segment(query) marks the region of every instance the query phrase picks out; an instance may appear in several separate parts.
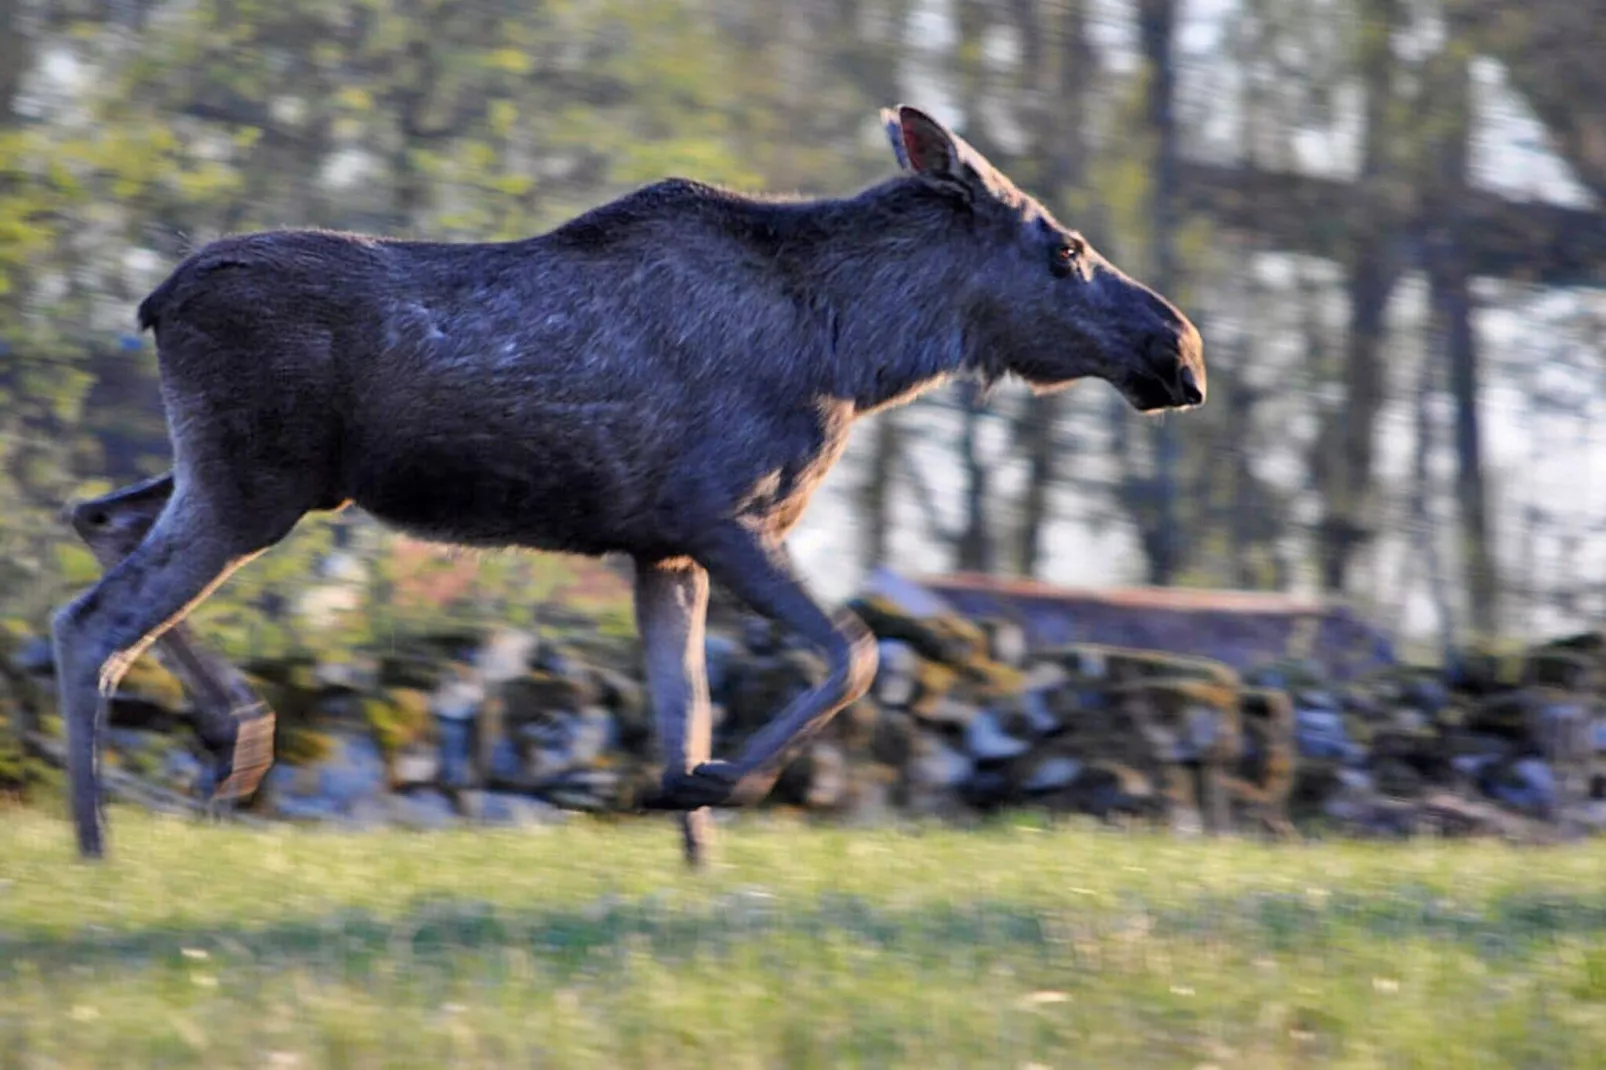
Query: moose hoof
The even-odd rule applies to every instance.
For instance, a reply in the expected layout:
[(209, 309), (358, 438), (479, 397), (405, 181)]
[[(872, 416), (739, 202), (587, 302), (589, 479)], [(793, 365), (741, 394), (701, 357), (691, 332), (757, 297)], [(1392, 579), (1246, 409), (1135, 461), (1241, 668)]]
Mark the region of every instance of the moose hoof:
[(684, 859), (691, 869), (704, 869), (711, 863), (715, 833), (712, 815), (707, 809), (682, 812), (680, 819)]
[(694, 811), (706, 807), (731, 805), (731, 796), (737, 782), (734, 770), (725, 763), (705, 763), (690, 771), (672, 770), (665, 773), (659, 791), (643, 801), (643, 809), (652, 810)]
[(234, 724), (233, 738), (215, 750), (216, 765), (212, 801), (217, 802), (232, 801), (253, 794), (272, 764), (276, 718), (271, 710), (261, 703), (233, 712)]
[(659, 793), (643, 801), (643, 809), (689, 811), (709, 807), (745, 807), (760, 801), (772, 788), (779, 775), (775, 770), (755, 770), (744, 774), (731, 762), (714, 761), (700, 764), (690, 771), (673, 770), (665, 774)]

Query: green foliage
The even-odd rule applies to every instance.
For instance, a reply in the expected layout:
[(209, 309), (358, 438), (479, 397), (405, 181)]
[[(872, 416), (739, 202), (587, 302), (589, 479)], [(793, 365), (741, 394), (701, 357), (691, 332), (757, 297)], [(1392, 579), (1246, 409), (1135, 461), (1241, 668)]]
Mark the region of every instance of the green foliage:
[[(203, 0), (195, 5), (162, 5), (138, 32), (88, 18), (66, 21), (21, 46), (30, 61), (60, 45), (91, 75), (82, 94), (41, 122), (0, 127), (0, 610), (43, 631), (50, 609), (95, 579), (99, 568), (56, 519), (63, 502), (109, 489), (106, 473), (149, 474), (165, 463), (151, 349), (105, 351), (118, 333), (132, 331), (132, 305), (190, 246), (222, 231), (291, 224), (322, 224), (461, 238), (522, 237), (642, 181), (674, 172), (756, 188), (767, 183), (742, 132), (744, 82), (710, 12), (698, 5), (617, 0), (507, 7), (410, 0)], [(380, 573), (350, 612), (306, 615), (298, 610), (338, 521), (315, 517), (208, 599), (195, 623), (233, 656), (342, 651), (424, 626), (435, 617), (526, 624), (565, 570), (559, 559), (486, 557), (470, 594), (454, 604), (388, 605), (387, 538), (370, 537), (362, 554)], [(129, 268), (122, 253), (141, 253), (148, 263)]]
[(415, 689), (396, 688), (381, 696), (371, 696), (362, 700), (364, 717), (374, 739), (387, 759), (391, 758), (404, 747), (422, 741), (427, 737), (431, 724), (428, 693)]
[[(162, 0), (130, 27), (111, 15), (116, 6), (68, 5), (25, 27), (28, 68), (67, 56), (81, 67), (80, 89), (23, 123), (0, 118), (0, 612), (43, 632), (50, 609), (93, 580), (99, 569), (56, 519), (62, 503), (167, 464), (151, 347), (123, 349), (136, 300), (194, 245), (229, 230), (309, 224), (439, 238), (509, 238), (527, 235), (647, 180), (674, 173), (751, 189), (838, 192), (889, 173), (892, 165), (873, 112), (906, 90), (911, 72), (952, 89), (955, 70), (999, 66), (983, 33), (969, 34), (952, 54), (905, 57), (897, 28), (914, 10), (905, 0), (823, 6), (669, 0), (562, 0), (534, 5), (414, 0)], [(198, 612), (195, 624), (233, 657), (317, 651), (336, 659), (444, 624), (535, 626), (542, 604), (564, 590), (569, 564), (553, 556), (489, 555), (477, 559), (474, 583), (438, 599), (429, 590), (464, 560), (442, 554), (399, 576), (390, 539), (350, 519), (317, 517), (229, 581)], [(1152, 138), (1143, 135), (1144, 76), (1101, 70), (1087, 125), (1107, 131), (1077, 168), (1081, 187), (1046, 191), (1067, 220), (1098, 219), (1101, 245), (1141, 277), (1152, 237)], [(1237, 504), (1189, 489), (1226, 484), (1215, 475), (1239, 444), (1230, 409), (1214, 404), (1180, 422), (1179, 518), (1188, 529), (1189, 582), (1217, 582), (1230, 563), (1249, 581), (1269, 584), (1278, 573), (1266, 550), (1280, 530), (1253, 536), (1249, 550), (1220, 536)], [(1043, 68), (983, 80), (988, 101), (964, 101), (970, 117), (1016, 111), (1031, 140), (1021, 173), (1064, 171), (1042, 98), (1080, 54), (1066, 33), (1080, 5), (960, 5), (962, 17), (989, 31), (1030, 15), (1044, 34)], [(1334, 22), (1331, 6), (1302, 2), (1285, 9), (1251, 4), (1249, 31), (1289, 43), (1320, 70), (1299, 108), (1318, 117), (1330, 110), (1335, 57), (1378, 28)], [(1233, 266), (1211, 227), (1192, 217), (1179, 224), (1177, 295)], [(330, 609), (332, 583), (315, 573), (342, 525), (352, 526), (366, 572), (346, 609)], [(634, 632), (628, 604), (594, 606), (610, 636)], [(1257, 503), (1280, 516), (1287, 504), (1256, 481)]]
[(181, 682), (154, 657), (147, 656), (139, 659), (129, 668), (120, 685), (120, 690), (148, 698), (168, 709), (175, 710), (184, 705), (185, 698)]
[(597, 626), (600, 634), (610, 639), (625, 640), (633, 640), (637, 638), (636, 618), (633, 609), (627, 605), (622, 604), (609, 607), (598, 615)]
[(0, 703), (0, 803), (25, 797), (29, 784), (25, 753), (15, 727), (18, 722), (17, 714), (6, 705)]
[(281, 723), (276, 726), (275, 747), (275, 760), (290, 766), (306, 766), (315, 765), (329, 757), (333, 752), (333, 740), (328, 734), (303, 725)]
[(5, 694), (4, 685), (0, 683), (0, 809), (23, 803), (34, 803), (50, 797), (64, 787), (64, 778), (60, 771), (43, 759), (32, 755), (24, 745), (21, 734), (22, 718), (12, 699)]
[(316, 579), (316, 562), (332, 548), (332, 519), (324, 515), (305, 518), (290, 536), (239, 571), (194, 613), (194, 625), (230, 657), (274, 658), (348, 646), (353, 636), (340, 630), (340, 619), (327, 628), (319, 627), (296, 611), (295, 596)]

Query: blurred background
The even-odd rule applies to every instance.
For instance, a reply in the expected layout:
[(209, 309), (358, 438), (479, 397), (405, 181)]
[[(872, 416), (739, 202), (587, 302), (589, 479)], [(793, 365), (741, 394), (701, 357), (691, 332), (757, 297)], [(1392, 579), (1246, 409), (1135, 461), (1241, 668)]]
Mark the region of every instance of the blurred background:
[[(1606, 6), (1593, 0), (695, 0), (0, 0), (0, 618), (38, 635), (53, 607), (99, 571), (56, 519), (62, 502), (165, 469), (168, 460), (151, 339), (136, 332), (133, 307), (191, 247), (230, 231), (308, 225), (457, 240), (528, 236), (639, 184), (673, 173), (752, 190), (844, 195), (894, 172), (877, 108), (914, 102), (950, 124), (1127, 270), (1177, 299), (1206, 336), (1211, 402), (1182, 418), (1140, 419), (1102, 382), (1037, 399), (1012, 384), (981, 400), (961, 385), (866, 422), (792, 541), (819, 594), (840, 601), (879, 563), (919, 572), (974, 571), (1074, 585), (1172, 585), (1341, 595), (1408, 649), (1481, 635), (1533, 635), (1582, 626), (1606, 611), (1606, 446), (1599, 431), (1606, 372)], [(594, 599), (621, 630), (631, 626), (608, 568), (557, 557), (459, 557), (404, 543), (356, 514), (312, 519), (207, 604), (203, 629), (238, 655), (365, 640), (415, 619), (527, 622), (541, 605)]]

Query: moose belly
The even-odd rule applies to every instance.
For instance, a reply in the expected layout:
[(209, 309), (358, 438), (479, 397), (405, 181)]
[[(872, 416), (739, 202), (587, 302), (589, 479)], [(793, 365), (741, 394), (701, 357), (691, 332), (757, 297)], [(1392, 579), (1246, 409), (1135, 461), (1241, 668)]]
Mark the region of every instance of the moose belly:
[(351, 499), (385, 524), (433, 541), (478, 546), (515, 546), (587, 554), (633, 552), (642, 539), (643, 487), (623, 478), (606, 457), (558, 450), (515, 440), (458, 439), (444, 442), (415, 441), (365, 465), (353, 480)]

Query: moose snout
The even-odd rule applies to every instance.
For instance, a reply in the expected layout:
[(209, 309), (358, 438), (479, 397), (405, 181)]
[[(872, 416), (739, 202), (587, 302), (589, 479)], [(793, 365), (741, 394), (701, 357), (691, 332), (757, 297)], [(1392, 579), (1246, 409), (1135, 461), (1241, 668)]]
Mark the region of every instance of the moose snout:
[(1199, 405), (1205, 401), (1207, 393), (1207, 379), (1203, 356), (1203, 343), (1199, 332), (1192, 322), (1185, 317), (1181, 317), (1182, 323), (1178, 338), (1178, 386), (1185, 405)]
[(1182, 404), (1191, 406), (1201, 404), (1205, 397), (1204, 391), (1191, 367), (1183, 363), (1178, 374), (1178, 385), (1177, 394)]
[[(1118, 365), (1119, 371), (1111, 380), (1136, 410), (1146, 413), (1189, 408), (1202, 404), (1208, 395), (1201, 334), (1185, 314), (1159, 294), (1120, 276), (1126, 287), (1125, 292), (1131, 302), (1127, 306), (1138, 329), (1128, 336), (1130, 348)], [(1111, 279), (1119, 277), (1111, 270)]]
[(1192, 407), (1203, 403), (1206, 396), (1206, 383), (1198, 331), (1184, 319), (1178, 329), (1159, 332), (1151, 336), (1143, 350), (1143, 367), (1137, 378), (1134, 402), (1141, 411)]

